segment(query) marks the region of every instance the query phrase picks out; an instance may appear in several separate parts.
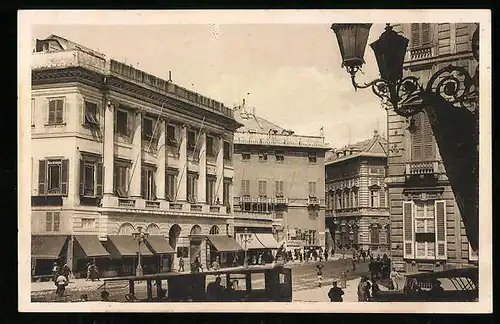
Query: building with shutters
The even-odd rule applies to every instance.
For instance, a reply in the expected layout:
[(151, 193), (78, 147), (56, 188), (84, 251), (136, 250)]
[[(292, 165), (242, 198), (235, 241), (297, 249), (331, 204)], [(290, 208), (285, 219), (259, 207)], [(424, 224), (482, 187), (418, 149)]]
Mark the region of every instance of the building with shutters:
[(212, 256), (219, 255), (223, 264), (236, 251), (235, 246), (232, 211), (233, 163), (233, 132), (241, 125), (235, 120), (233, 111), (219, 102), (132, 67), (58, 36), (52, 35), (46, 39), (36, 41), (36, 48), (32, 56), (31, 134), (32, 138), (32, 204), (31, 217), (33, 274), (50, 274), (52, 263), (57, 260), (68, 263), (75, 274), (84, 276), (86, 263), (96, 258), (102, 277), (134, 273), (138, 251), (132, 233), (141, 229), (150, 234), (141, 250), (146, 273), (178, 268), (178, 259), (183, 257), (186, 271), (194, 259), (199, 256), (203, 264), (209, 266)]
[(329, 251), (333, 250), (337, 253), (344, 253), (348, 250), (358, 247), (365, 250), (369, 249), (375, 254), (388, 253), (390, 244), (390, 225), (388, 199), (388, 192), (385, 183), (387, 160), (387, 141), (374, 130), (374, 135), (369, 139), (334, 150), (330, 157), (326, 160), (325, 165), (326, 212), (325, 216), (326, 226), (328, 230), (327, 245)]
[(244, 104), (235, 108), (235, 119), (244, 125), (236, 131), (234, 138), (234, 197), (235, 219), (235, 229), (237, 233), (245, 228), (253, 232), (273, 233), (276, 241), (288, 249), (301, 248), (307, 246), (325, 247), (324, 220), (325, 201), (324, 178), (324, 164), (325, 152), (329, 149), (322, 136), (301, 136), (257, 116), (254, 109), (247, 108)]
[[(411, 272), (420, 271), (434, 271), (465, 266), (476, 263), (478, 259), (477, 253), (471, 249), (466, 236), (463, 222), (444, 167), (440, 155), (431, 127), (428, 114), (424, 111), (409, 118), (400, 117), (388, 106), (388, 172), (386, 181), (389, 191), (391, 230), (391, 251), (393, 267), (401, 271)], [(426, 84), (432, 74), (449, 64), (460, 66), (468, 70), (472, 75), (476, 66), (471, 49), (471, 40), (476, 24), (456, 23), (417, 23), (411, 24), (395, 25), (394, 29), (404, 34), (410, 41), (404, 66), (404, 74), (419, 77), (421, 84)]]

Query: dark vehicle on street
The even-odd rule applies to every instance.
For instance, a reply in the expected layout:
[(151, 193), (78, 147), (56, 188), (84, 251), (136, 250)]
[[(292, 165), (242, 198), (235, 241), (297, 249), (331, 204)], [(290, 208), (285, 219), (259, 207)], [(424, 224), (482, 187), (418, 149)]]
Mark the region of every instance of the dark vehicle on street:
[(407, 301), (412, 302), (461, 302), (478, 301), (478, 267), (472, 267), (470, 268), (455, 269), (436, 272), (430, 272), (413, 274), (406, 276), (406, 281), (402, 290), (395, 290), (381, 291), (375, 294), (371, 300), (375, 302), (403, 302)]
[[(285, 268), (280, 263), (270, 265), (241, 267), (195, 273), (166, 273), (105, 279), (103, 289), (106, 290), (106, 286), (122, 281), (128, 282), (129, 293), (125, 297), (126, 301), (149, 302), (268, 302), (292, 302), (292, 282), (291, 269)], [(136, 283), (142, 284), (146, 282), (146, 295), (144, 299), (136, 295), (135, 289)]]

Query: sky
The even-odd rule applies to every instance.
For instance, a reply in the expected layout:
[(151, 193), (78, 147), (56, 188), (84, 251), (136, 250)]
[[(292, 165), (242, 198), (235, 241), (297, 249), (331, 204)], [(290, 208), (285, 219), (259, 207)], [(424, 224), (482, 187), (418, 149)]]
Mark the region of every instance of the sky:
[[(332, 148), (339, 148), (371, 137), (376, 129), (384, 136), (386, 127), (386, 113), (377, 97), (368, 89), (354, 90), (349, 75), (341, 66), (341, 59), (336, 38), (329, 24), (317, 24), (191, 24), (133, 25), (33, 25), (32, 40), (45, 38), (54, 34), (68, 39), (149, 73), (167, 80), (171, 70), (173, 83), (220, 101), (230, 108), (240, 104), (244, 98), (248, 107), (255, 107), (256, 114), (287, 129), (292, 129), (299, 135), (319, 135), (322, 126), (325, 138)], [(357, 82), (368, 82), (378, 77), (377, 65), (371, 48), (367, 46), (363, 70), (364, 74), (358, 73)], [(383, 30), (383, 24), (373, 24), (368, 43), (375, 41)]]

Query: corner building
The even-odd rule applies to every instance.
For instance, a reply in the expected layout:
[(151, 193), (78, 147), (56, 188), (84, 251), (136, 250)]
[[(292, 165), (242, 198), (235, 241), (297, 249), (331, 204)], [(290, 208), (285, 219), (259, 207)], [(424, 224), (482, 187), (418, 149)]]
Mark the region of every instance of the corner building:
[(32, 269), (34, 275), (49, 273), (53, 262), (67, 263), (77, 276), (84, 276), (86, 262), (95, 259), (102, 277), (133, 274), (137, 263), (137, 245), (132, 234), (140, 229), (148, 233), (147, 246), (142, 247), (144, 273), (177, 269), (180, 256), (184, 259), (186, 271), (196, 257), (200, 257), (205, 268), (211, 262), (209, 255), (216, 248), (208, 238), (215, 235), (226, 241), (234, 232), (231, 210), (233, 178), (233, 133), (240, 125), (234, 118), (233, 111), (221, 103), (132, 67), (58, 36), (52, 35), (45, 39), (36, 41), (36, 50), (32, 56), (31, 134), (32, 138)]
[(234, 139), (234, 194), (235, 222), (240, 218), (240, 225), (234, 228), (237, 236), (247, 228), (250, 232), (272, 233), (279, 246), (291, 250), (307, 247), (325, 247), (325, 223), (324, 219), (325, 205), (324, 170), (325, 152), (329, 149), (322, 136), (304, 136), (298, 135), (258, 116), (244, 104), (235, 109), (235, 117), (243, 126), (236, 131)]
[[(430, 124), (429, 117), (425, 111), (409, 118), (404, 118), (396, 114), (391, 107), (388, 107), (388, 137), (389, 141), (387, 185), (389, 189), (391, 228), (391, 251), (393, 266), (397, 270), (405, 272), (436, 271), (469, 266), (478, 262), (478, 253), (471, 249), (465, 233), (464, 225), (439, 152)], [(472, 76), (477, 65), (473, 58), (471, 43), (472, 36), (476, 26), (469, 23), (414, 23), (395, 25), (394, 29), (410, 39), (404, 65), (404, 75), (416, 75), (425, 86), (432, 75), (440, 69), (450, 64), (466, 68)]]

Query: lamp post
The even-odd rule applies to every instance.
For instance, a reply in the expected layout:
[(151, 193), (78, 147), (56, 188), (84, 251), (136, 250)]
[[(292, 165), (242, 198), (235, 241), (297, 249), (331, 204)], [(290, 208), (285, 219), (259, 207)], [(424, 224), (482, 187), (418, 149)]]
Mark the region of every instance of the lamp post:
[[(365, 62), (364, 53), (372, 24), (363, 24), (332, 24), (331, 28), (336, 35), (342, 59), (342, 65), (350, 75), (355, 90), (371, 87), (373, 93), (385, 103), (389, 103), (397, 114), (407, 118), (425, 110), (428, 116), (448, 178), (456, 199), (469, 241), (473, 249), (479, 250), (479, 212), (478, 200), (479, 178), (479, 119), (478, 108), (479, 86), (479, 66), (472, 77), (465, 68), (450, 64), (431, 75), (426, 85), (421, 84), (419, 78), (412, 76), (403, 76), (403, 65), (409, 40), (393, 30), (393, 27), (387, 24), (385, 30), (376, 41), (370, 45), (375, 55), (381, 77), (364, 84), (358, 84), (354, 78)], [(473, 58), (479, 63), (479, 26), (472, 36), (471, 47)]]
[(352, 229), (352, 227), (349, 228), (351, 228), (349, 232), (349, 239), (352, 255), (353, 253), (353, 258), (354, 256), (354, 249), (353, 245), (354, 239), (354, 233)]
[(143, 275), (143, 271), (141, 259), (141, 243), (142, 245), (149, 234), (149, 233), (143, 231), (141, 226), (139, 226), (137, 232), (133, 232), (132, 234), (134, 237), (138, 244), (138, 261), (136, 269), (136, 276), (141, 276)]
[(247, 244), (251, 242), (253, 240), (252, 235), (251, 233), (248, 233), (248, 229), (246, 227), (243, 234), (242, 232), (240, 235), (241, 240), (244, 244), (244, 266), (247, 267), (248, 267), (248, 251)]

